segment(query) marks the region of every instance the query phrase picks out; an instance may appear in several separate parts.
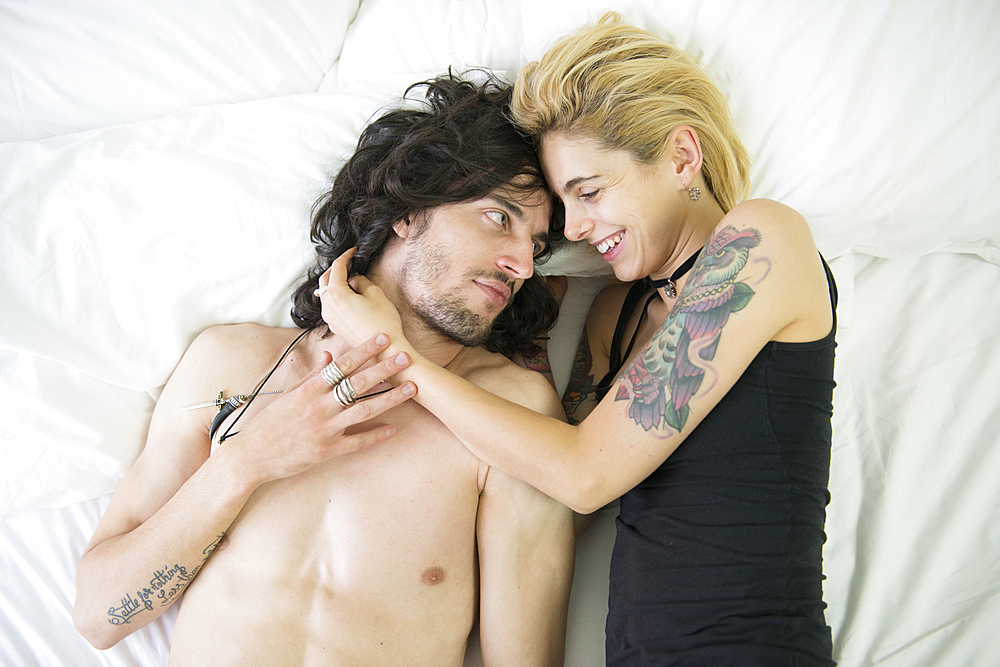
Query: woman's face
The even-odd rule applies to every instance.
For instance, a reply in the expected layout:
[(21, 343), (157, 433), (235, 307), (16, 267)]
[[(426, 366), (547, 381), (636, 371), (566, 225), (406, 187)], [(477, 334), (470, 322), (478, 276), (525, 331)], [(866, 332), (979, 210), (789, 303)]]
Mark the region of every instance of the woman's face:
[(595, 139), (560, 133), (548, 133), (541, 140), (540, 157), (544, 173), (552, 189), (565, 205), (566, 217), (565, 235), (570, 241), (586, 240), (598, 250), (620, 280), (631, 281), (662, 271), (677, 240), (678, 224), (671, 224), (680, 211), (677, 182), (679, 177), (672, 161), (665, 158), (651, 165), (638, 164), (625, 150), (604, 149)]

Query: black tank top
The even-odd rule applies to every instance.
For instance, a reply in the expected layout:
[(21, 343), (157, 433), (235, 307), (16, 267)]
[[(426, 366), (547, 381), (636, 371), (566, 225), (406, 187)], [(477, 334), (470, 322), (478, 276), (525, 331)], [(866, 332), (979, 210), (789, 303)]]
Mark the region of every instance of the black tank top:
[[(608, 666), (725, 666), (833, 666), (831, 633), (824, 616), (822, 554), (829, 479), (835, 332), (835, 323), (828, 336), (812, 343), (767, 343), (726, 396), (657, 470), (622, 498), (612, 561), (606, 639)], [(834, 307), (837, 293), (833, 277), (824, 261)], [(627, 322), (632, 312), (623, 310), (619, 322)]]

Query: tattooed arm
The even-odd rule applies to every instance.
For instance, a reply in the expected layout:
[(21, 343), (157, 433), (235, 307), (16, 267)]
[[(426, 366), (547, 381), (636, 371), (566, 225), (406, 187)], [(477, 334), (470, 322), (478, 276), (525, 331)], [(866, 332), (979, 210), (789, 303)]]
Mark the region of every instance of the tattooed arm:
[(324, 299), (324, 316), (336, 331), (355, 341), (373, 329), (387, 331), (394, 340), (393, 348), (410, 352), (414, 362), (399, 376), (418, 385), (417, 400), (446, 424), (480, 459), (530, 484), (579, 512), (590, 513), (631, 489), (657, 468), (720, 401), (768, 341), (799, 342), (818, 340), (829, 333), (833, 320), (827, 280), (807, 223), (798, 213), (774, 201), (756, 200), (738, 205), (721, 221), (702, 256), (687, 278), (676, 305), (606, 396), (579, 425), (570, 425), (537, 415), (481, 391), (416, 354), (397, 330), (392, 329), (388, 303), (372, 284), (355, 278), (352, 291), (346, 283), (346, 261), (337, 260), (327, 278), (332, 284)]
[[(291, 476), (343, 450), (350, 451), (386, 438), (382, 429), (343, 437), (343, 428), (359, 421), (359, 413), (326, 405), (334, 400), (328, 386), (318, 375), (319, 367), (265, 409), (211, 457), (208, 430), (213, 410), (180, 410), (184, 406), (214, 395), (221, 388), (253, 386), (259, 376), (256, 368), (249, 373), (240, 367), (267, 366), (275, 345), (261, 345), (261, 340), (280, 336), (253, 325), (214, 328), (201, 335), (187, 351), (158, 399), (143, 452), (124, 478), (84, 552), (77, 571), (77, 596), (72, 613), (75, 627), (93, 646), (106, 649), (158, 617), (175, 602), (202, 568), (254, 490), (266, 481)], [(365, 349), (355, 349), (337, 360), (347, 374), (384, 347), (368, 342)], [(354, 376), (356, 384), (370, 386), (388, 374), (381, 364)], [(385, 402), (370, 407), (377, 413), (402, 401), (389, 392), (371, 400), (386, 398)], [(293, 413), (299, 429), (287, 429)], [(284, 337), (278, 353), (292, 338), (280, 333)], [(322, 441), (333, 446), (322, 452)], [(329, 411), (319, 415), (318, 405)]]
[[(549, 338), (546, 331), (546, 335), (533, 341), (540, 347), (536, 353), (529, 355), (514, 354), (513, 361), (524, 368), (540, 373), (552, 387), (557, 387), (552, 371), (551, 364), (548, 354), (548, 342)], [(564, 276), (545, 276), (545, 283), (555, 298), (560, 308), (565, 297), (568, 287), (568, 279)]]
[[(570, 424), (580, 424), (598, 404), (597, 385), (609, 369), (609, 352), (619, 315), (630, 286), (626, 284), (615, 284), (604, 289), (595, 297), (582, 332), (562, 401)], [(627, 329), (628, 337), (633, 332), (638, 317), (634, 314)]]

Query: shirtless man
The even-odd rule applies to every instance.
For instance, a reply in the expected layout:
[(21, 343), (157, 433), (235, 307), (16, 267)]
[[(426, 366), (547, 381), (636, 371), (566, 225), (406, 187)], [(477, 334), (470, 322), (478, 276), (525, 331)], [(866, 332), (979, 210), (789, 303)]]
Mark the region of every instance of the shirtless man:
[[(478, 87), (447, 76), (426, 86), (429, 109), (391, 111), (370, 125), (315, 214), (312, 228), (320, 260), (294, 293), (293, 317), (301, 329), (271, 328), (247, 324), (211, 328), (194, 340), (156, 403), (145, 448), (116, 493), (79, 563), (74, 623), (94, 646), (105, 649), (156, 618), (184, 594), (173, 632), (170, 665), (362, 665), (460, 666), (478, 612), (483, 665), (562, 665), (574, 552), (572, 512), (525, 484), (491, 469), (473, 456), (438, 420), (412, 400), (412, 384), (393, 389), (381, 381), (406, 366), (407, 358), (372, 361), (389, 342), (381, 335), (352, 350), (323, 323), (318, 278), (342, 251), (357, 246), (352, 266), (380, 286), (401, 312), (407, 337), (438, 364), (511, 401), (563, 418), (557, 395), (543, 377), (513, 364), (505, 355), (530, 350), (530, 342), (553, 317), (551, 297), (533, 274), (533, 261), (546, 245), (553, 208), (532, 153), (504, 119), (508, 92), (488, 83)], [(260, 393), (224, 418), (210, 439), (214, 409), (180, 409), (212, 398), (222, 388), (226, 395)], [(350, 390), (320, 372), (334, 359), (359, 399), (350, 405)]]

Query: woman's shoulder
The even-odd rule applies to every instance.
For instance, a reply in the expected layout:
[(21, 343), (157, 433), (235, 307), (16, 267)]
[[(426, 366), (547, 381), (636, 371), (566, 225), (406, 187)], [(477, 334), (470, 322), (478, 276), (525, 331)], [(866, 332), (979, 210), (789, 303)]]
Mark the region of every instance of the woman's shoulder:
[(595, 297), (588, 315), (588, 320), (596, 322), (604, 322), (610, 319), (612, 330), (629, 292), (635, 284), (634, 282), (615, 282), (600, 290)]
[(753, 199), (739, 204), (724, 216), (716, 228), (708, 248), (717, 251), (723, 246), (730, 243), (741, 243), (755, 248), (754, 255), (768, 257), (773, 262), (782, 262), (786, 257), (793, 264), (800, 261), (808, 255), (816, 255), (818, 251), (810, 228), (806, 220), (798, 211), (778, 201), (766, 199)]
[(606, 357), (611, 346), (613, 337), (623, 310), (627, 296), (636, 283), (632, 282), (625, 283), (617, 282), (602, 289), (595, 297), (587, 316), (586, 324), (588, 337), (592, 348), (592, 352), (599, 353)]
[(758, 313), (774, 320), (768, 324), (756, 323), (764, 330), (772, 329), (771, 340), (798, 342), (818, 339), (828, 333), (832, 324), (832, 310), (827, 276), (809, 226), (803, 216), (789, 206), (773, 200), (759, 199), (742, 203), (724, 217), (710, 243), (709, 251), (723, 257), (723, 252), (732, 251), (726, 260), (739, 267), (737, 281), (744, 284), (743, 293), (756, 295), (753, 300), (770, 304)]
[(717, 227), (716, 232), (727, 227), (738, 229), (750, 228), (775, 236), (786, 237), (790, 240), (803, 239), (806, 235), (811, 243), (811, 234), (807, 221), (797, 210), (779, 201), (768, 199), (753, 199), (742, 202), (727, 213)]

